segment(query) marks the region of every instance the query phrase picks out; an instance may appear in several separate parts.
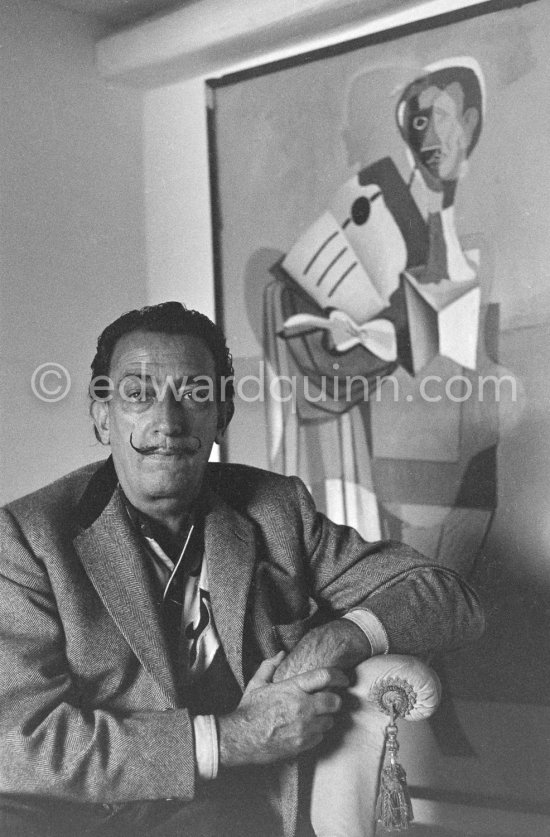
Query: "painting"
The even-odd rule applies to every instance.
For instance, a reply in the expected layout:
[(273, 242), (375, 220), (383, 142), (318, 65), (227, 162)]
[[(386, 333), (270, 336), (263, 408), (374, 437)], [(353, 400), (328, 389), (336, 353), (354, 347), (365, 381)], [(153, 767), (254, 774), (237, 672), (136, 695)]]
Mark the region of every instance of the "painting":
[(229, 434), (224, 457), (302, 477), (321, 509), (338, 522), (352, 524), (368, 539), (395, 536), (468, 576), (490, 528), (497, 500), (497, 453), (501, 434), (515, 424), (522, 408), (521, 381), (499, 358), (499, 334), (513, 316), (514, 299), (510, 267), (518, 258), (533, 259), (532, 248), (522, 241), (507, 261), (501, 245), (514, 222), (513, 200), (497, 206), (494, 184), (512, 167), (517, 182), (517, 147), (506, 143), (513, 87), (533, 71), (534, 57), (526, 35), (541, 13), (540, 3), (521, 9), (502, 9), (502, 3), (458, 20), (449, 17), (332, 50), (210, 82), (213, 97), (212, 124), (218, 312), (235, 353), (239, 420)]
[[(505, 719), (510, 736), (538, 738), (524, 727), (525, 705), (549, 710), (550, 649), (543, 639), (550, 628), (550, 517), (546, 500), (550, 478), (550, 285), (548, 281), (550, 196), (545, 174), (550, 153), (550, 59), (550, 7), (541, 0), (518, 4), (504, 0), (482, 4), (208, 82), (217, 315), (234, 353), (238, 410), (222, 453), (223, 458), (302, 477), (320, 509), (338, 522), (354, 525), (366, 539), (397, 538), (471, 580), (481, 592), (489, 612), (486, 636), (472, 649), (454, 652), (436, 663), (448, 698), (433, 721), (441, 755), (434, 756), (434, 776), (457, 776), (441, 783), (498, 807), (507, 795), (534, 811), (542, 787), (528, 746), (514, 750), (514, 782), (503, 791), (502, 767), (508, 757), (495, 744), (486, 718)], [(442, 753), (469, 759), (467, 771), (450, 768)]]

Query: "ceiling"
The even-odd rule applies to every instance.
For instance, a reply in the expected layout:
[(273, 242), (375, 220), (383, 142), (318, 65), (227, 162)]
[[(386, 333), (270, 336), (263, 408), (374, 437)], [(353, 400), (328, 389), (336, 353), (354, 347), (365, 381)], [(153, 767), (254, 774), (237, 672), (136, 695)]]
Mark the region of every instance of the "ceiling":
[(145, 18), (188, 5), (199, 0), (39, 0), (39, 2), (49, 5), (55, 6), (97, 18), (114, 28), (133, 24)]
[[(202, 0), (36, 0), (36, 2), (65, 9), (96, 18), (112, 29), (116, 29), (131, 25), (147, 18), (165, 13), (172, 10), (193, 5)], [(372, 17), (374, 12), (387, 11), (395, 11), (412, 4), (413, 0), (370, 0), (365, 5), (366, 17)], [(246, 0), (241, 1), (246, 7)]]

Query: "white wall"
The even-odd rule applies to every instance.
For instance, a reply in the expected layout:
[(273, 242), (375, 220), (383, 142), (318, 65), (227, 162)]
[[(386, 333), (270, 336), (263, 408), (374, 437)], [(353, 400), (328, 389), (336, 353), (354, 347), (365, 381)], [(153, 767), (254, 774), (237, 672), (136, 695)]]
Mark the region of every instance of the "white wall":
[[(0, 376), (1, 464), (0, 503), (12, 499), (105, 453), (94, 441), (87, 412), (86, 393), (89, 365), (100, 329), (121, 312), (146, 302), (146, 270), (144, 229), (142, 153), (142, 93), (110, 84), (100, 78), (94, 66), (94, 43), (103, 33), (84, 17), (27, 0), (2, 0), (0, 7), (0, 67), (1, 81), (0, 160), (1, 369)], [(72, 387), (66, 398), (56, 403), (43, 403), (33, 394), (30, 382), (34, 368), (49, 361), (62, 364), (72, 376)], [(61, 383), (51, 376), (44, 381), (50, 390)]]
[(147, 92), (144, 106), (144, 153), (148, 298), (152, 304), (169, 299), (177, 299), (214, 317), (213, 272), (205, 93), (204, 81), (200, 78)]

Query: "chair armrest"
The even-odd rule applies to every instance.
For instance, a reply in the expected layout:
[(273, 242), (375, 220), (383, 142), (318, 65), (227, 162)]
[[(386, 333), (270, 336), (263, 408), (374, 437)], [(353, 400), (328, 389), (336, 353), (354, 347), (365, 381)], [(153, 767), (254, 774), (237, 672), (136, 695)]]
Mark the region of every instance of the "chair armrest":
[(372, 711), (374, 707), (390, 716), (393, 705), (396, 716), (408, 720), (422, 720), (432, 716), (441, 701), (441, 685), (437, 674), (425, 663), (418, 658), (411, 656), (387, 654), (373, 657), (356, 667), (356, 681), (350, 690), (360, 702), (363, 709)]
[(421, 720), (429, 717), (438, 706), (441, 696), (441, 686), (437, 675), (422, 661), (412, 656), (380, 655), (361, 663), (355, 670), (355, 683), (347, 690), (353, 697), (345, 718), (346, 722), (336, 741), (318, 750), (313, 777), (310, 814), (314, 833), (319, 837), (374, 837), (376, 821), (376, 807), (388, 728), (392, 722), (391, 715), (393, 706), (395, 715), (410, 720)]

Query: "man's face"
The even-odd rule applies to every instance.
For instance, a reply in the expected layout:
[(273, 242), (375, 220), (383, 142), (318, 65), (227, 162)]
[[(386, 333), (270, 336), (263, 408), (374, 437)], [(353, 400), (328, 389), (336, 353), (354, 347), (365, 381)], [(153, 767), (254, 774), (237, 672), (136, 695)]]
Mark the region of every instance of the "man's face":
[(436, 188), (444, 181), (456, 181), (459, 176), (461, 164), (466, 159), (470, 142), (479, 117), (476, 108), (470, 108), (463, 114), (464, 93), (459, 82), (453, 82), (442, 90), (435, 86), (429, 86), (411, 97), (407, 103), (406, 126), (409, 145), (424, 177), (429, 186)]
[(218, 403), (215, 390), (216, 376), (213, 356), (203, 341), (198, 337), (136, 331), (123, 336), (117, 343), (111, 361), (110, 376), (114, 389), (111, 400), (106, 402), (94, 401), (92, 407), (93, 417), (102, 442), (110, 445), (115, 468), (123, 490), (133, 504), (145, 512), (150, 504), (181, 502), (188, 507), (198, 495), (205, 469), (214, 441), (220, 442), (224, 434), (223, 406)]

